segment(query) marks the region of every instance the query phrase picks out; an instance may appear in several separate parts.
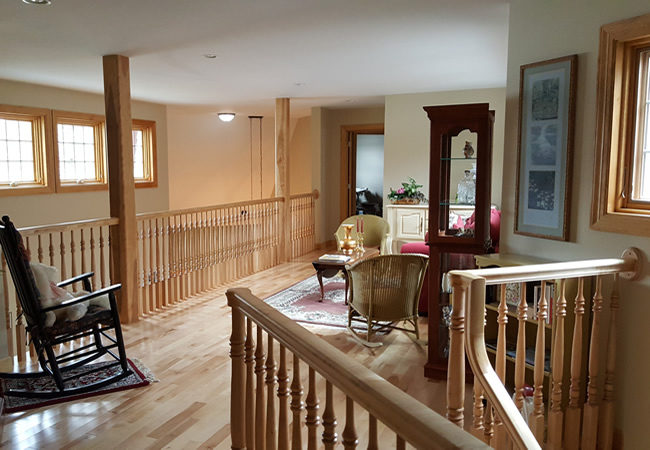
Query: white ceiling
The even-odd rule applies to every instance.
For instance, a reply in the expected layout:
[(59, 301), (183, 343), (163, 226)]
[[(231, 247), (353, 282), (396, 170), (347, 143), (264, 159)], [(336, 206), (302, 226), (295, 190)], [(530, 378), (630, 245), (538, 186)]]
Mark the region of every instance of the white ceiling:
[[(47, 6), (27, 5), (20, 0), (0, 0), (0, 78), (103, 93), (102, 54), (120, 54), (130, 57), (132, 98), (171, 105), (201, 105), (215, 112), (229, 110), (244, 114), (267, 114), (273, 111), (275, 98), (290, 97), (292, 114), (306, 114), (312, 106), (348, 107), (383, 103), (383, 95), (463, 89), (505, 87), (509, 3), (503, 0), (54, 0)], [(216, 54), (216, 59), (205, 59), (202, 54)]]

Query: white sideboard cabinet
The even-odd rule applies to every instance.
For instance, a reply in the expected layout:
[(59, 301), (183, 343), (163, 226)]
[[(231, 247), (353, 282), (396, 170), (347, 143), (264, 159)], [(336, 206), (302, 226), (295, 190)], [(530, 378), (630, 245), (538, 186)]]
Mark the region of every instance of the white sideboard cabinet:
[(389, 204), (385, 206), (386, 219), (390, 225), (390, 235), (387, 243), (387, 247), (391, 253), (399, 253), (399, 246), (406, 242), (424, 241), (425, 235), (428, 229), (428, 204), (410, 205)]

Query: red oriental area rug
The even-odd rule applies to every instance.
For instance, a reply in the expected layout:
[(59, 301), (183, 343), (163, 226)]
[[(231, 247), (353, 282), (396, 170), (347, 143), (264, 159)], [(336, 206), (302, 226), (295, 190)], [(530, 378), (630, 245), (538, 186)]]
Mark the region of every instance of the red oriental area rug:
[[(146, 386), (157, 379), (136, 359), (128, 361), (133, 374), (108, 386), (91, 392), (52, 399), (46, 399), (26, 398), (3, 395), (4, 403), (3, 413), (11, 413), (95, 396), (106, 394), (112, 392)], [(3, 392), (7, 389), (40, 390), (55, 390), (54, 380), (49, 376), (42, 377), (26, 379), (0, 378), (0, 385)], [(95, 381), (97, 377), (108, 376), (119, 371), (119, 366), (98, 371), (88, 376), (71, 380), (65, 383), (71, 387), (76, 387)], [(110, 364), (110, 362), (100, 362), (93, 365), (86, 366), (84, 370), (93, 366), (99, 367)], [(76, 369), (72, 369), (67, 374), (74, 375)]]
[(288, 288), (265, 299), (267, 303), (283, 314), (297, 322), (333, 327), (347, 328), (347, 320), (348, 308), (344, 301), (344, 293), (345, 283), (342, 277), (323, 278), (324, 292), (324, 298), (322, 302), (319, 301), (321, 297), (319, 284), (316, 274)]

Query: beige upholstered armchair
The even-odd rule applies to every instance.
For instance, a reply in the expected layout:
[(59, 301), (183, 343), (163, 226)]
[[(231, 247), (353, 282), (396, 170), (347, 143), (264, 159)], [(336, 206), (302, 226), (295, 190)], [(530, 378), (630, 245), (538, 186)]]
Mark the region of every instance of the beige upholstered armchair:
[[(414, 333), (416, 339), (420, 339), (417, 321), (418, 315), (418, 303), (428, 262), (428, 257), (424, 255), (408, 254), (397, 254), (393, 255), (384, 255), (363, 260), (352, 265), (347, 268), (350, 288), (350, 294), (348, 300), (348, 330), (366, 346), (380, 346), (382, 343), (370, 343), (372, 335), (382, 328), (392, 328)], [(366, 322), (367, 328), (367, 334), (365, 342), (352, 327), (352, 321)], [(399, 327), (396, 323), (404, 321), (404, 326), (410, 324), (412, 328)]]
[(361, 219), (362, 217), (364, 224), (364, 247), (375, 247), (379, 248), (382, 255), (388, 253), (386, 242), (390, 232), (390, 226), (387, 220), (383, 219), (382, 217), (371, 215), (356, 215), (346, 218), (340, 225), (335, 234), (335, 239), (337, 246), (337, 248), (340, 252), (340, 242), (344, 237), (344, 231), (341, 225), (348, 224), (357, 224), (357, 218)]

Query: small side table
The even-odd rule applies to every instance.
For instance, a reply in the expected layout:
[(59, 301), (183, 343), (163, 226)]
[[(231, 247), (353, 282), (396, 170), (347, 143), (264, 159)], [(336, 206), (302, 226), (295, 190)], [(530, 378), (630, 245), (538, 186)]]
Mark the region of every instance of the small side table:
[[(353, 252), (353, 255), (345, 255), (351, 258), (345, 262), (336, 262), (316, 260), (312, 262), (313, 266), (316, 271), (320, 287), (321, 295), (319, 302), (323, 301), (324, 296), (323, 277), (330, 278), (336, 275), (341, 270), (345, 283), (345, 303), (347, 306), (348, 286), (349, 282), (347, 272), (345, 268), (346, 266), (361, 260), (373, 257), (379, 255), (379, 249), (375, 248), (366, 248), (363, 253)], [(337, 252), (342, 255), (344, 253)]]

